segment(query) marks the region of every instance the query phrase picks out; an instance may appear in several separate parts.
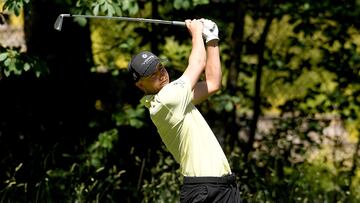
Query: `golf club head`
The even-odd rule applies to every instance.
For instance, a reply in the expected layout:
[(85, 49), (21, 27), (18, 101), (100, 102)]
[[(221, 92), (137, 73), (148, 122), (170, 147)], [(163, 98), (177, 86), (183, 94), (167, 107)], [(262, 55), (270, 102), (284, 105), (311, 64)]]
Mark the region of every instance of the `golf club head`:
[(70, 17), (70, 14), (60, 14), (57, 18), (55, 23), (54, 25), (54, 29), (59, 30), (57, 31), (61, 31), (63, 22), (63, 18), (66, 17)]

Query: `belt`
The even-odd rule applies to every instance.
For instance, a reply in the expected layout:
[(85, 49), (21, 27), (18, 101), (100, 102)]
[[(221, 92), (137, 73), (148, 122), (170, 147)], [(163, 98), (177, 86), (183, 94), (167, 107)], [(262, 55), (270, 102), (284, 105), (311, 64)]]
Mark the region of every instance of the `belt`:
[(227, 175), (220, 177), (205, 176), (197, 177), (193, 177), (185, 176), (184, 179), (183, 183), (186, 184), (204, 184), (208, 183), (217, 184), (230, 184), (235, 183), (236, 179), (236, 178), (235, 174), (229, 174), (231, 175)]

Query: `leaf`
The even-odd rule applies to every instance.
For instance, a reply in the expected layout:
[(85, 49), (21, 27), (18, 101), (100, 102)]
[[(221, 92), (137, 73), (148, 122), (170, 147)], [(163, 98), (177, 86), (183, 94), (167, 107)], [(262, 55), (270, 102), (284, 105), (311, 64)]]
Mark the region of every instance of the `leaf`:
[(11, 1), (5, 1), (5, 2), (3, 6), (3, 10), (5, 11), (6, 10), (11, 10), (9, 8), (11, 5)]
[(182, 1), (184, 0), (175, 0), (174, 3), (174, 8), (177, 9), (181, 9), (181, 8), (185, 9), (189, 9), (190, 7), (190, 1), (188, 0)]
[(105, 4), (105, 0), (99, 0), (98, 3), (100, 5), (101, 5)]
[(200, 5), (209, 4), (209, 0), (195, 0), (193, 1), (194, 5), (195, 6)]
[(107, 8), (108, 4), (106, 3), (100, 6), (101, 13), (102, 12), (103, 13), (107, 11)]
[(174, 8), (176, 9), (180, 9), (181, 7), (181, 1), (179, 0), (175, 0), (173, 4), (174, 4)]
[(12, 60), (10, 59), (12, 58), (7, 58), (4, 63), (5, 66), (9, 67), (10, 64)]
[(99, 4), (96, 4), (93, 10), (93, 13), (96, 17), (98, 15), (99, 11)]
[(13, 10), (16, 16), (19, 16), (20, 14), (20, 10), (19, 6), (15, 5)]
[(5, 53), (1, 53), (0, 56), (0, 61), (4, 61), (8, 56), (8, 54), (6, 51)]
[(129, 8), (129, 13), (132, 15), (136, 14), (138, 12), (139, 8), (137, 4), (135, 4), (135, 5)]
[(101, 167), (97, 169), (96, 172), (97, 173), (98, 173), (104, 170), (105, 168), (106, 167)]
[(19, 171), (23, 164), (24, 163), (20, 163), (15, 169), (16, 172)]
[(16, 74), (21, 74), (21, 71), (17, 70), (16, 65), (14, 62), (12, 62), (9, 67), (9, 70), (14, 72)]
[(4, 73), (7, 78), (9, 76), (11, 71), (7, 70), (9, 69), (4, 69)]
[(123, 5), (123, 10), (128, 10), (130, 15), (133, 15), (137, 13), (139, 9), (139, 7), (136, 1), (133, 1), (129, 2), (125, 9)]
[(118, 16), (122, 16), (122, 11), (120, 7), (121, 6), (119, 6), (115, 3), (112, 4), (112, 5), (115, 10), (115, 15)]
[(76, 22), (80, 24), (78, 25), (85, 26), (87, 22), (86, 18), (82, 17), (75, 17), (74, 20)]
[(128, 10), (130, 7), (130, 1), (123, 1), (122, 4), (122, 9), (124, 10)]
[(233, 104), (231, 102), (227, 102), (225, 106), (225, 110), (228, 112), (231, 112), (233, 109)]
[(112, 15), (116, 12), (115, 11), (112, 5), (110, 4), (109, 3), (107, 7), (108, 13), (107, 11), (109, 17), (110, 16), (114, 16)]
[(76, 3), (76, 7), (81, 7), (82, 5), (81, 1), (77, 1)]
[(30, 70), (31, 67), (29, 63), (25, 63), (23, 69), (26, 71)]

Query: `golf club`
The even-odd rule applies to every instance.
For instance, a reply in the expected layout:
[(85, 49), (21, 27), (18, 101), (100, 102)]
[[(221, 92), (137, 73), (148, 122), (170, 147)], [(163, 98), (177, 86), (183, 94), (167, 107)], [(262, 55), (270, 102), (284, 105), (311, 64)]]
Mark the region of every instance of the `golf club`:
[(111, 19), (127, 21), (142, 22), (158, 24), (163, 24), (172, 25), (181, 26), (185, 27), (185, 22), (177, 21), (172, 21), (153, 19), (140, 18), (122, 17), (102, 16), (81, 15), (64, 14), (60, 14), (57, 18), (55, 24), (54, 23), (54, 28), (59, 31), (61, 31), (64, 17), (77, 17), (92, 18), (107, 19)]

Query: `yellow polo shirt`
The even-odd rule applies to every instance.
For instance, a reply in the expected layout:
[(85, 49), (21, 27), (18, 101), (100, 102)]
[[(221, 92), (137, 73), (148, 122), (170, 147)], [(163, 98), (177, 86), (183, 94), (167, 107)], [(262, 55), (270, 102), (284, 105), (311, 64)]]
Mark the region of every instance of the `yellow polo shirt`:
[(184, 76), (170, 83), (164, 87), (155, 95), (147, 95), (143, 97), (141, 101), (149, 110), (151, 118), (157, 128), (162, 140), (175, 159), (180, 165), (181, 173), (185, 176), (221, 176), (232, 173), (224, 153), (218, 141), (202, 115), (191, 102), (193, 95), (191, 87), (190, 80)]

